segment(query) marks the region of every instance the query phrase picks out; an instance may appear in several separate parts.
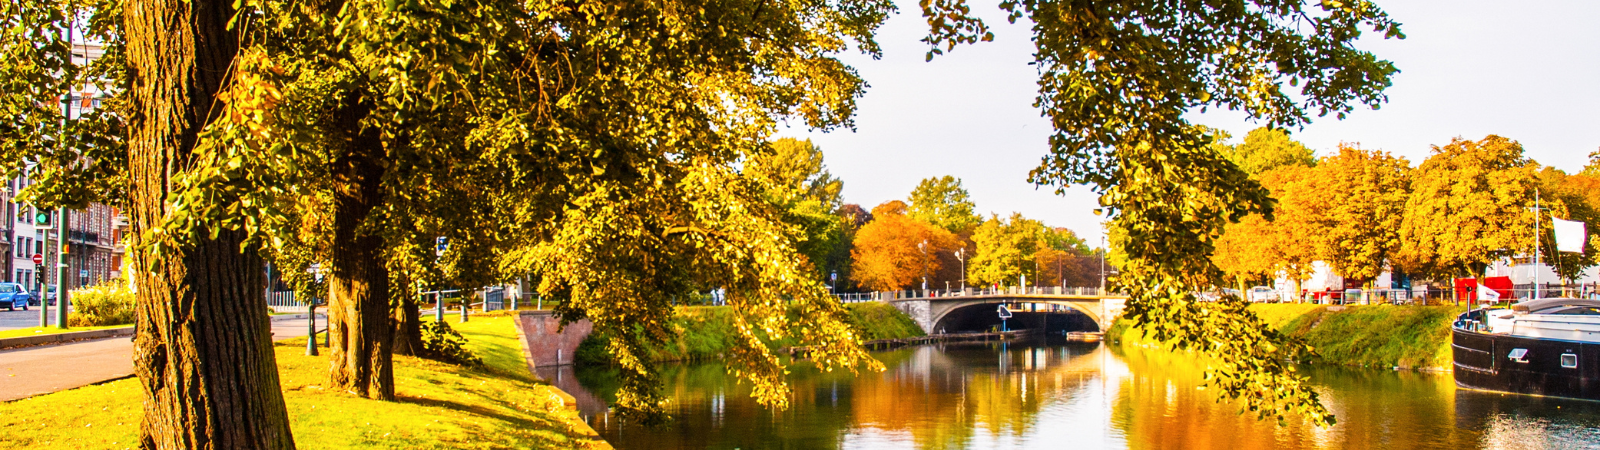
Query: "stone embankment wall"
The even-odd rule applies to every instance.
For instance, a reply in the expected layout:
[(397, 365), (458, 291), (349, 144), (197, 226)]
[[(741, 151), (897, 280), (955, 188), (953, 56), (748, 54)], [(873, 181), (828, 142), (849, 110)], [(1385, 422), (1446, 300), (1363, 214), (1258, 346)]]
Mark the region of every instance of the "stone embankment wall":
[(540, 368), (571, 365), (578, 346), (594, 330), (592, 325), (587, 319), (569, 324), (563, 328), (560, 323), (560, 319), (549, 311), (521, 311), (516, 318), (516, 323), (524, 345), (525, 357), (534, 368)]

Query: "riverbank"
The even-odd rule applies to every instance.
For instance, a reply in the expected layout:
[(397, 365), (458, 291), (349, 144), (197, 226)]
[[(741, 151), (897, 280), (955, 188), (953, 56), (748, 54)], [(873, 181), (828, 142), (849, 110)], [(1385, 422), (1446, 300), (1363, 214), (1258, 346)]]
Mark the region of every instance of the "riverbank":
[[(328, 365), (326, 348), (322, 356), (304, 356), (305, 338), (275, 342), (274, 347), (291, 426), (298, 447), (316, 449), (387, 448), (430, 449), (529, 448), (609, 448), (572, 410), (571, 396), (537, 380), (527, 369), (511, 317), (475, 316), (468, 323), (450, 325), (468, 339), (467, 347), (485, 361), (483, 367), (471, 368), (404, 356), (394, 357), (397, 402), (386, 402), (364, 399), (324, 389)], [(143, 395), (137, 379), (126, 379), (0, 404), (0, 448), (136, 448)]]
[[(733, 345), (733, 310), (728, 307), (696, 307), (680, 307), (673, 320), (676, 327), (682, 331), (674, 340), (663, 345), (649, 348), (645, 359), (658, 362), (678, 361), (682, 362), (718, 359)], [(856, 328), (863, 342), (913, 338), (925, 335), (920, 327), (906, 314), (883, 302), (847, 303), (846, 308), (849, 314), (848, 322)], [(607, 366), (612, 359), (605, 349), (607, 337), (595, 332), (582, 342), (575, 353), (575, 363), (584, 366)], [(788, 342), (777, 342), (778, 347), (793, 346)]]
[[(1335, 306), (1304, 304), (1254, 304), (1249, 308), (1268, 325), (1283, 333), (1303, 339), (1313, 348), (1317, 355), (1307, 362), (1350, 366), (1409, 369), (1435, 371), (1449, 371), (1451, 366), (1450, 324), (1458, 314), (1466, 310), (1467, 306), (1399, 306), (1393, 305)], [(1106, 339), (1125, 345), (1151, 346), (1157, 344), (1143, 335), (1139, 330), (1130, 329), (1126, 320), (1119, 319), (1107, 332)]]

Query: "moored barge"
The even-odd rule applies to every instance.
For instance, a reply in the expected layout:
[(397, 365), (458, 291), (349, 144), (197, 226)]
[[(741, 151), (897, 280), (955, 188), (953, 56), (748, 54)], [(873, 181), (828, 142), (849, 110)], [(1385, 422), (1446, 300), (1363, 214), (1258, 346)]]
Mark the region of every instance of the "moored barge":
[(1527, 301), (1513, 305), (1511, 309), (1481, 308), (1462, 313), (1452, 326), (1453, 374), (1458, 387), (1523, 394), (1600, 400), (1600, 300), (1553, 298)]

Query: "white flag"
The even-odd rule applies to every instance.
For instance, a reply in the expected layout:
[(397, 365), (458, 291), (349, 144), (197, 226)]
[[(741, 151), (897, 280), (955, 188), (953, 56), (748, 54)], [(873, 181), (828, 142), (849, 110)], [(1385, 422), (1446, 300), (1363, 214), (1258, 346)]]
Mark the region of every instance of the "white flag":
[(1584, 244), (1587, 240), (1586, 229), (1586, 223), (1579, 221), (1571, 221), (1559, 219), (1553, 219), (1553, 229), (1555, 236), (1556, 245), (1558, 251), (1566, 252), (1583, 253)]
[(1479, 284), (1477, 290), (1477, 296), (1479, 301), (1489, 303), (1498, 302), (1501, 294), (1497, 291), (1481, 284)]

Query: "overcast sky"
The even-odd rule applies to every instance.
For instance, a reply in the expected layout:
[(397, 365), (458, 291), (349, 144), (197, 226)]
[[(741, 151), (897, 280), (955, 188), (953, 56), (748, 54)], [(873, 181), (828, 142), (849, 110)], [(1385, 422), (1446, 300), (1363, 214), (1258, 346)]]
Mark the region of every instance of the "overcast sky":
[[(1377, 111), (1361, 109), (1343, 121), (1327, 116), (1293, 135), (1325, 156), (1341, 142), (1358, 142), (1365, 148), (1387, 150), (1418, 164), (1430, 154), (1432, 145), (1443, 145), (1455, 136), (1477, 140), (1493, 132), (1521, 142), (1532, 159), (1571, 172), (1584, 166), (1588, 152), (1600, 149), (1600, 12), (1598, 1), (1493, 2), (1489, 1), (1378, 1), (1409, 35), (1405, 40), (1366, 39), (1360, 47), (1396, 63), (1401, 70), (1388, 90), (1390, 102)], [(1030, 66), (1032, 45), (1027, 24), (1010, 25), (992, 4), (974, 3), (974, 11), (984, 17), (995, 32), (995, 41), (964, 47), (925, 63), (926, 45), (918, 41), (927, 31), (915, 3), (905, 2), (878, 34), (885, 53), (880, 61), (854, 54), (844, 57), (872, 85), (859, 103), (856, 131), (813, 132), (797, 127), (779, 135), (811, 139), (823, 149), (829, 170), (844, 181), (844, 201), (870, 208), (884, 201), (906, 198), (921, 178), (946, 175), (960, 177), (983, 215), (1018, 212), (1051, 225), (1071, 228), (1097, 246), (1101, 219), (1093, 215), (1097, 197), (1086, 187), (1073, 187), (1064, 196), (1026, 182), (1027, 174), (1048, 150), (1049, 125), (1032, 106), (1038, 73)], [(1259, 125), (1247, 122), (1240, 113), (1192, 114), (1191, 121), (1231, 131), (1237, 139)]]

